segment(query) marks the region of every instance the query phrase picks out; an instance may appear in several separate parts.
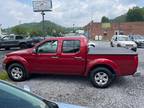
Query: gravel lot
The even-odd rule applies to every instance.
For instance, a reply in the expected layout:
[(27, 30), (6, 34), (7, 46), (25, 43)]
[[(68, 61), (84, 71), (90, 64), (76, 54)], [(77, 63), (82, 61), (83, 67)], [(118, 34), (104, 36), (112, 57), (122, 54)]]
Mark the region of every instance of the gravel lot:
[[(17, 82), (12, 82), (20, 87), (24, 87), (22, 86), (27, 85), (31, 88), (31, 91), (39, 95), (44, 97), (49, 100), (58, 102), (62, 102), (74, 104), (78, 105), (87, 106), (91, 108), (143, 108), (144, 104), (144, 71), (143, 73), (144, 67), (144, 56), (143, 58), (144, 53), (144, 49), (138, 49), (139, 59), (139, 63), (138, 74), (135, 76), (129, 76), (125, 77), (117, 78), (109, 88), (104, 89), (100, 89), (94, 88), (88, 80), (88, 79), (82, 77), (74, 76), (65, 76), (45, 75), (34, 75), (30, 80), (23, 82), (15, 83)], [(96, 42), (96, 44), (100, 46), (109, 47), (109, 43), (107, 42)], [(3, 51), (0, 51), (0, 59), (7, 52)]]

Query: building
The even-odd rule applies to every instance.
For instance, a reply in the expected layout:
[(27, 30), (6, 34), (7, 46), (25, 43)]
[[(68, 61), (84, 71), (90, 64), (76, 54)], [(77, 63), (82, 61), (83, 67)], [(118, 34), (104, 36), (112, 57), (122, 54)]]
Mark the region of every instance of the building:
[(92, 39), (99, 38), (97, 37), (102, 36), (104, 40), (110, 40), (113, 35), (116, 34), (126, 34), (124, 35), (135, 34), (144, 35), (144, 22), (131, 22), (115, 23), (101, 23), (93, 22), (93, 21), (88, 24), (88, 26), (87, 24), (84, 28), (87, 33), (88, 31), (89, 38)]

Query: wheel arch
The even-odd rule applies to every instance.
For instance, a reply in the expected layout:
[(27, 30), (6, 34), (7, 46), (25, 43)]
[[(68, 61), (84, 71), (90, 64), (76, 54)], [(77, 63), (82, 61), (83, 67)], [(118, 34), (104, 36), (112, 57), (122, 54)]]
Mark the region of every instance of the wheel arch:
[(27, 73), (29, 70), (28, 66), (29, 66), (28, 62), (23, 58), (18, 56), (19, 57), (16, 57), (8, 58), (5, 63), (5, 65), (6, 63), (5, 68), (7, 72), (9, 66), (12, 64), (16, 63), (21, 65), (26, 69)]
[(88, 73), (88, 78), (90, 76), (90, 72), (95, 69), (101, 67), (106, 68), (112, 72), (113, 77), (117, 76), (116, 75), (116, 73), (114, 69), (110, 66), (106, 64), (97, 64), (95, 65), (90, 69)]

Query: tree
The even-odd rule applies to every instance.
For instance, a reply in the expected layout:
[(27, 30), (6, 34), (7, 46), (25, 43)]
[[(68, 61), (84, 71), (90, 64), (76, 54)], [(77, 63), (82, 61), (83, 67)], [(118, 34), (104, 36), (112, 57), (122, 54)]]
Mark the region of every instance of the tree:
[(101, 20), (102, 23), (106, 23), (110, 22), (109, 18), (105, 16), (103, 16)]
[(133, 9), (129, 9), (129, 10), (126, 17), (126, 21), (132, 22), (137, 21), (144, 21), (144, 10), (143, 9), (138, 7), (134, 7)]
[(23, 35), (27, 34), (27, 30), (25, 28), (18, 26), (14, 26), (16, 27), (12, 28), (12, 32), (18, 35)]

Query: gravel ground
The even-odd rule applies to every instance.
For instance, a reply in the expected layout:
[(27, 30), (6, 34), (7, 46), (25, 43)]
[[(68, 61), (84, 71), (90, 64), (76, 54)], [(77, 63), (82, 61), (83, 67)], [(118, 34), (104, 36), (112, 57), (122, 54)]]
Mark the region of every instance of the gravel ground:
[(131, 77), (133, 76), (119, 78), (115, 80), (113, 84), (108, 88), (104, 89), (99, 89), (95, 88), (89, 83), (87, 79), (79, 77), (61, 76), (43, 76), (39, 77), (39, 76), (28, 81), (17, 83), (18, 86), (23, 87), (26, 83), (26, 85), (30, 86), (32, 92), (44, 97), (45, 98), (52, 101), (59, 102), (63, 102), (80, 105), (85, 106), (87, 106), (91, 108), (143, 108), (144, 104), (144, 96), (143, 98), (144, 92), (144, 78), (140, 77)]
[[(49, 100), (57, 102), (62, 102), (74, 104), (78, 105), (87, 106), (91, 108), (143, 108), (144, 104), (144, 76), (143, 72), (144, 66), (144, 59), (143, 57), (144, 53), (144, 49), (138, 49), (139, 59), (139, 64), (138, 71), (139, 75), (135, 76), (129, 76), (125, 77), (117, 78), (109, 88), (104, 89), (100, 89), (94, 88), (88, 80), (88, 79), (82, 77), (74, 76), (66, 76), (46, 75), (33, 75), (31, 79), (27, 81), (23, 82), (15, 83), (17, 82), (11, 82), (13, 83), (20, 87), (23, 87), (24, 85), (28, 85), (31, 89), (32, 92), (37, 94)], [(109, 43), (107, 42), (96, 42), (97, 46), (100, 46), (109, 47)], [(0, 51), (0, 58), (7, 52), (3, 51)]]

